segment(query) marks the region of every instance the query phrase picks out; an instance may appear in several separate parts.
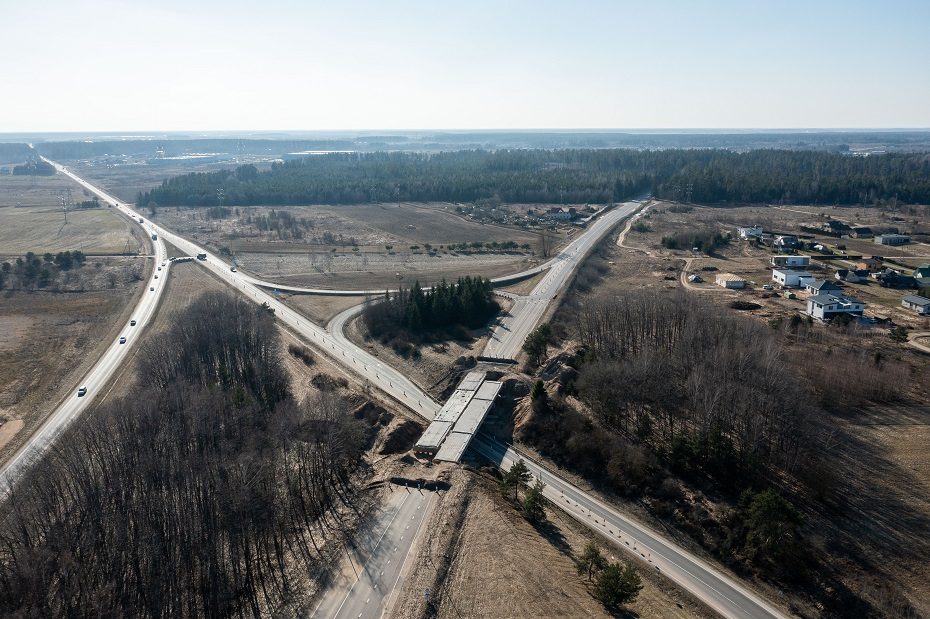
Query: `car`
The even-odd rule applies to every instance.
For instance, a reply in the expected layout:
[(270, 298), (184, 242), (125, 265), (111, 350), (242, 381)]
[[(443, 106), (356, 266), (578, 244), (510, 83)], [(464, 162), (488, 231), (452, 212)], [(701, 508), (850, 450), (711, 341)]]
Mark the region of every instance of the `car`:
[(762, 286), (763, 291), (764, 290), (772, 290), (774, 289), (773, 285), (769, 284), (766, 284)]
[(155, 289), (154, 287), (150, 287), (150, 291), (154, 291)]
[(83, 397), (87, 392), (87, 387), (85, 386), (81, 386), (78, 390), (77, 394), (79, 398), (80, 397)]
[(233, 266), (231, 267), (230, 268), (231, 272), (236, 272), (237, 270), (238, 269), (234, 266)]
[(156, 274), (154, 277), (154, 279), (158, 279), (158, 275)]
[(136, 326), (137, 322), (135, 319), (132, 319), (130, 322), (130, 326)]
[(169, 258), (169, 261), (173, 261), (176, 260), (176, 257), (173, 256)]
[(159, 271), (163, 270), (162, 269), (162, 267), (160, 266), (156, 269)]
[(125, 344), (126, 342), (127, 341), (125, 336), (121, 336), (119, 339), (119, 343), (121, 344)]

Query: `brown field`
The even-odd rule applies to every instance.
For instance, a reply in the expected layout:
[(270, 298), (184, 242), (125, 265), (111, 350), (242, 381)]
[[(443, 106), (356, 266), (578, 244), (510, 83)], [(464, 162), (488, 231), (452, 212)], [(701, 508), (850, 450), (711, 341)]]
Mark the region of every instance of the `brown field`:
[(359, 296), (334, 296), (302, 295), (298, 294), (292, 295), (282, 294), (279, 299), (305, 316), (317, 325), (324, 326), (338, 313), (364, 302), (367, 297)]
[[(591, 537), (583, 528), (557, 510), (547, 509), (548, 522), (537, 529), (528, 523), (500, 494), (493, 480), (480, 473), (459, 470), (452, 475), (452, 488), (436, 506), (423, 541), (419, 545), (415, 571), (398, 597), (400, 601), (392, 614), (396, 617), (417, 616), (423, 611), (423, 590), (430, 589), (437, 617), (611, 617), (591, 595), (586, 579), (576, 574), (575, 561)], [(707, 617), (714, 616), (665, 580), (657, 578), (646, 569), (641, 569), (644, 587), (638, 599), (629, 606), (629, 617)], [(602, 551), (613, 560), (627, 559), (601, 542)]]
[(71, 187), (73, 202), (79, 202), (88, 199), (82, 188), (61, 175), (50, 177), (38, 177), (0, 176), (0, 255), (22, 255), (29, 251), (39, 253), (78, 250), (91, 254), (138, 253), (144, 245), (129, 222), (106, 208), (73, 210), (67, 213), (67, 224), (59, 203), (59, 193)]
[[(6, 458), (18, 448), (65, 396), (69, 395), (128, 320), (136, 298), (144, 288), (143, 284), (129, 279), (112, 289), (99, 289), (82, 292), (3, 292), (0, 302), (0, 361), (0, 415), (10, 426), (5, 431), (0, 427), (0, 457)], [(141, 259), (109, 259), (99, 272), (124, 270), (126, 262), (139, 263)], [(83, 269), (95, 269), (90, 264)]]

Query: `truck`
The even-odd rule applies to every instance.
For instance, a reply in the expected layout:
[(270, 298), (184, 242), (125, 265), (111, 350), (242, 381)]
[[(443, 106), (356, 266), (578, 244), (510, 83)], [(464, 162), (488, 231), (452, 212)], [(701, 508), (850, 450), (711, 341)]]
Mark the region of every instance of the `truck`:
[(197, 259), (202, 261), (206, 261), (207, 257), (207, 254), (205, 253), (199, 253), (198, 252)]

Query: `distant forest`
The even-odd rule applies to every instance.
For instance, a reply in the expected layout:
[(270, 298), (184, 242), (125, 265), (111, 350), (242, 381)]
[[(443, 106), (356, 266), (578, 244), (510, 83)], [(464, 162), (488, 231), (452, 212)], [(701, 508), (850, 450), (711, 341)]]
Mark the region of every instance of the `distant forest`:
[(337, 153), (274, 164), (263, 172), (251, 165), (209, 173), (194, 173), (167, 179), (161, 186), (137, 196), (139, 206), (184, 206), (342, 204), (389, 201), (436, 201), (467, 202), (494, 197), (509, 203), (600, 203), (622, 200), (649, 190), (657, 197), (706, 203), (737, 202), (743, 203), (870, 204), (895, 199), (903, 203), (930, 203), (930, 155), (897, 153), (859, 157), (815, 151), (759, 150), (742, 153), (723, 150), (673, 150), (653, 151), (576, 149), (572, 150), (541, 150), (459, 151), (434, 154), (412, 153)]
[(24, 164), (15, 166), (12, 171), (12, 175), (31, 175), (52, 176), (56, 174), (56, 170), (54, 166), (43, 161), (35, 161)]

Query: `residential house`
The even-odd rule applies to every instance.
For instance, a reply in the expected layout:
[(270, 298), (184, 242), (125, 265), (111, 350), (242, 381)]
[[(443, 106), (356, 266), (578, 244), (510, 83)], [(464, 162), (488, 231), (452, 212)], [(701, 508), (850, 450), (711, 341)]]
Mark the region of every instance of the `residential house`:
[(882, 258), (878, 256), (872, 256), (872, 257), (859, 260), (856, 264), (857, 269), (865, 270), (871, 272), (877, 271), (881, 269), (883, 264)]
[(789, 249), (793, 249), (800, 246), (800, 242), (797, 236), (793, 235), (777, 235), (774, 240), (774, 246), (778, 248)]
[(839, 295), (829, 294), (818, 294), (807, 299), (807, 314), (819, 320), (830, 320), (836, 316), (841, 314), (861, 316), (864, 310), (864, 303), (858, 300)]
[(859, 270), (839, 269), (834, 274), (834, 278), (840, 281), (844, 281), (850, 283), (860, 283), (866, 280), (869, 274), (867, 270)]
[(745, 279), (730, 273), (720, 273), (716, 275), (715, 283), (722, 287), (730, 289), (741, 289), (745, 287), (746, 283)]
[(842, 294), (842, 287), (835, 283), (828, 280), (814, 280), (816, 281), (805, 283), (805, 290), (812, 295), (825, 294)]
[(909, 295), (902, 298), (901, 304), (905, 308), (913, 311), (920, 315), (930, 315), (930, 299), (922, 296), (914, 295)]
[(784, 287), (803, 287), (809, 282), (813, 282), (815, 279), (811, 273), (806, 271), (799, 271), (787, 269), (773, 269), (772, 274), (772, 280)]
[(846, 233), (850, 230), (850, 226), (842, 222), (835, 220), (830, 220), (823, 223), (820, 227), (824, 231), (838, 236), (842, 234)]
[(930, 263), (926, 263), (918, 266), (912, 273), (913, 277), (918, 278), (930, 278)]
[(762, 236), (763, 232), (762, 226), (741, 226), (737, 228), (737, 236), (741, 239), (747, 239), (758, 238)]
[(771, 265), (774, 267), (807, 267), (810, 263), (810, 256), (794, 255), (778, 255), (771, 258)]
[(849, 234), (853, 238), (872, 238), (874, 234), (870, 227), (853, 227)]
[(884, 269), (886, 270), (873, 275), (879, 282), (882, 287), (898, 289), (903, 289), (914, 288), (918, 285), (915, 278), (911, 276), (907, 276), (891, 269)]
[(874, 237), (874, 242), (879, 244), (893, 246), (908, 244), (911, 240), (909, 236), (900, 234), (882, 234)]

